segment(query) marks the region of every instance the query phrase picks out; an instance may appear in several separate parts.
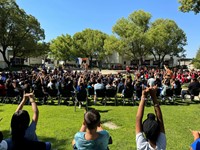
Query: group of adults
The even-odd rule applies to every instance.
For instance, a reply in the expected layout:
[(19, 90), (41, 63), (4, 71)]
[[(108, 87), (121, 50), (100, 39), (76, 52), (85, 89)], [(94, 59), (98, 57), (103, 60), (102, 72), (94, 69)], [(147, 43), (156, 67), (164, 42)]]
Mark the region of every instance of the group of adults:
[[(194, 95), (193, 94), (191, 89), (199, 89), (200, 85), (198, 79), (200, 72), (194, 70), (190, 71), (176, 70), (171, 70), (165, 66), (165, 69), (152, 69), (142, 68), (139, 70), (135, 70), (133, 75), (130, 74), (124, 75), (120, 73), (115, 75), (113, 74), (104, 75), (99, 72), (90, 72), (66, 71), (61, 68), (57, 68), (53, 70), (44, 69), (42, 70), (23, 70), (19, 73), (15, 72), (1, 73), (0, 80), (0, 95), (5, 96), (9, 94), (19, 95), (21, 98), (20, 103), (12, 117), (11, 122), (11, 138), (3, 140), (1, 139), (1, 147), (10, 150), (19, 150), (32, 149), (36, 150), (51, 149), (51, 143), (39, 141), (35, 133), (39, 112), (34, 96), (39, 91), (43, 94), (44, 98), (43, 100), (45, 103), (47, 97), (54, 89), (57, 95), (67, 90), (72, 91), (76, 90), (79, 91), (88, 88), (94, 88), (94, 94), (96, 90), (104, 88), (109, 89), (114, 89), (123, 95), (127, 89), (135, 90), (140, 101), (136, 117), (136, 139), (137, 149), (146, 150), (150, 149), (154, 150), (155, 149), (162, 150), (166, 149), (166, 139), (163, 119), (161, 109), (158, 100), (157, 101), (158, 96), (165, 96), (167, 89), (170, 88), (174, 90), (183, 84), (189, 82), (188, 90), (182, 92), (182, 97), (186, 94)], [(100, 122), (100, 115), (98, 111), (93, 108), (85, 113), (80, 131), (76, 133), (72, 142), (72, 147), (75, 149), (95, 150), (93, 149), (105, 150), (109, 148), (108, 144), (112, 143), (112, 139), (108, 132), (103, 129)], [(146, 120), (142, 122), (145, 105), (145, 100), (149, 95), (153, 101), (155, 113), (149, 113)], [(32, 107), (33, 113), (32, 121), (30, 121), (29, 113), (25, 110), (23, 110), (23, 106), (28, 99)], [(191, 144), (191, 149), (195, 150), (199, 144), (199, 131), (192, 131), (195, 141)], [(94, 102), (95, 104), (98, 97), (94, 96)]]

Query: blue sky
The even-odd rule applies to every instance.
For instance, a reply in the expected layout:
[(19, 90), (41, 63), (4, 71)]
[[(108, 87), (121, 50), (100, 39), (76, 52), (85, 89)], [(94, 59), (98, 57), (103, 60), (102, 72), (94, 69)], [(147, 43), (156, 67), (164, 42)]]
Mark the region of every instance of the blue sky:
[(16, 0), (17, 4), (29, 14), (35, 16), (41, 24), (41, 26), (45, 31), (46, 39), (44, 40), (48, 42), (51, 40), (62, 34), (68, 34), (72, 35), (85, 29), (86, 28), (97, 29), (108, 34), (112, 34), (112, 27), (116, 22), (119, 19), (123, 17), (127, 18), (131, 13), (137, 10), (143, 10), (150, 13), (152, 16), (152, 22), (159, 18), (170, 19), (174, 20), (181, 29), (186, 33), (188, 46), (185, 46), (187, 57), (190, 58), (195, 57), (196, 53), (200, 46), (200, 14), (195, 15), (193, 12), (189, 13), (183, 13), (178, 10), (179, 5), (178, 0)]

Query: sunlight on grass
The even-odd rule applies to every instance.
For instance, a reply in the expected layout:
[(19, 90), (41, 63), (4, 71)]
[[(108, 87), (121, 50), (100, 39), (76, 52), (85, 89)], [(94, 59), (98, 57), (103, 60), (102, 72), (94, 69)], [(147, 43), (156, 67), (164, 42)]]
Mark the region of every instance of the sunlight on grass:
[[(64, 150), (72, 150), (71, 142), (76, 132), (79, 131), (81, 125), (83, 121), (84, 109), (78, 109), (74, 112), (74, 106), (51, 106), (45, 105), (43, 106), (39, 106), (40, 114), (39, 121), (37, 127), (37, 134), (40, 140), (46, 141), (50, 141), (53, 145), (53, 149)], [(167, 149), (178, 150), (187, 150), (192, 142), (193, 140), (192, 134), (190, 133), (189, 129), (200, 130), (200, 123), (199, 115), (200, 105), (196, 104), (191, 104), (187, 105), (161, 105), (162, 108), (166, 131), (167, 141)], [(106, 130), (108, 130), (113, 139), (113, 144), (108, 146), (112, 150), (132, 150), (136, 149), (135, 136), (135, 117), (138, 106), (95, 106), (94, 108), (100, 111), (101, 115), (101, 119), (102, 123), (111, 122), (120, 128), (114, 129), (110, 129), (109, 127), (103, 126)], [(0, 130), (3, 131), (5, 138), (8, 138), (10, 133), (10, 121), (11, 117), (17, 106), (18, 105), (3, 104), (5, 105), (0, 105), (0, 118), (4, 118), (0, 123)], [(145, 109), (144, 120), (148, 112), (154, 112), (153, 107), (146, 107)], [(30, 117), (32, 114), (31, 107), (26, 105), (24, 108), (30, 112)]]

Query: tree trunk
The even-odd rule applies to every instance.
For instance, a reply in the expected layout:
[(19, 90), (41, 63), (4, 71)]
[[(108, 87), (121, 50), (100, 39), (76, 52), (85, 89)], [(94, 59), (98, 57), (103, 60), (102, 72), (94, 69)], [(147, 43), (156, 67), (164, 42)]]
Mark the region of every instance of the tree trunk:
[(91, 70), (93, 67), (92, 62), (92, 58), (94, 57), (90, 56), (90, 66)]
[(10, 63), (9, 59), (6, 58), (6, 53), (7, 47), (3, 47), (3, 49), (4, 50), (0, 51), (2, 55), (4, 60), (6, 63), (8, 67), (10, 67)]

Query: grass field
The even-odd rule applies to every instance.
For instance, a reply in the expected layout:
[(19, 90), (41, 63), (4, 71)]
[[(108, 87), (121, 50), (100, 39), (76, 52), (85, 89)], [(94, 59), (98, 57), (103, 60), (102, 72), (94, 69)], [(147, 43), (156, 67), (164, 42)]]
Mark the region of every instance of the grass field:
[[(83, 120), (84, 109), (78, 109), (74, 113), (74, 106), (63, 106), (65, 105), (57, 106), (47, 105), (38, 106), (40, 113), (39, 121), (37, 127), (37, 134), (40, 140), (46, 141), (50, 141), (52, 143), (53, 149), (62, 150), (72, 150), (71, 142), (75, 133), (79, 130)], [(172, 105), (167, 104), (161, 106), (163, 114), (166, 132), (167, 142), (167, 150), (189, 150), (189, 145), (193, 142), (193, 137), (189, 129), (200, 130), (200, 106), (198, 102), (194, 103), (190, 103), (189, 101), (184, 103), (179, 102)], [(136, 150), (135, 133), (135, 119), (136, 113), (138, 106), (92, 106), (100, 111), (101, 117), (102, 122), (106, 122), (110, 121), (116, 124), (120, 128), (116, 129), (111, 129), (103, 127), (108, 130), (113, 139), (113, 144), (109, 146), (111, 150)], [(4, 137), (7, 138), (10, 136), (10, 123), (11, 117), (17, 106), (16, 104), (0, 104), (0, 118), (3, 118), (0, 124), (0, 130), (3, 131)], [(145, 113), (144, 120), (148, 112), (153, 112), (153, 106), (145, 107)], [(31, 105), (27, 105), (23, 107), (30, 112), (30, 116), (32, 116)]]

